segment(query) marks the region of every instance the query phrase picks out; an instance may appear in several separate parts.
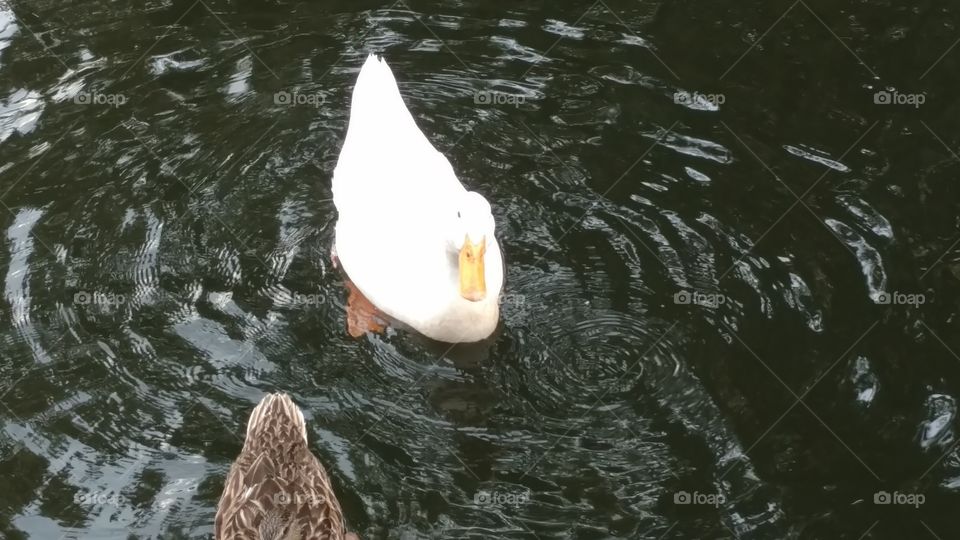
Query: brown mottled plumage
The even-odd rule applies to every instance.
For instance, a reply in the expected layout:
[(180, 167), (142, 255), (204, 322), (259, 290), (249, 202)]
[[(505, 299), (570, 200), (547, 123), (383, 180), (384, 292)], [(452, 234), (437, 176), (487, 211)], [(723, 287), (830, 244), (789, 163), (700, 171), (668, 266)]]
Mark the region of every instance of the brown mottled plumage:
[(215, 520), (215, 539), (220, 540), (359, 540), (355, 534), (346, 532), (342, 511), (331, 486), (329, 477), (323, 466), (309, 450), (305, 422), (301, 411), (286, 394), (268, 394), (252, 412), (249, 420), (243, 449), (228, 473)]

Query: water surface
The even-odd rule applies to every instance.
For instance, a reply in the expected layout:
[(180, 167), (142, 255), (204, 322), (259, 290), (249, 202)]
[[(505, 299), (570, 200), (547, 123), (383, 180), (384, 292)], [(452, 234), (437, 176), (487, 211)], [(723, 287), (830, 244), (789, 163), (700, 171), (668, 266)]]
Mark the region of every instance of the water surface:
[[(956, 89), (960, 58), (955, 7), (939, 3), (657, 1), (537, 2), (322, 2), (149, 0), (141, 3), (0, 0), (0, 272), (4, 273), (0, 336), (0, 535), (10, 538), (208, 538), (225, 474), (240, 448), (247, 415), (266, 391), (285, 390), (305, 409), (313, 450), (329, 468), (350, 523), (366, 538), (951, 538), (960, 532), (954, 517), (960, 483), (956, 432), (960, 366), (956, 313), (959, 285)], [(348, 119), (349, 92), (365, 55), (385, 53), (422, 128), (450, 159), (464, 183), (491, 199), (508, 267), (502, 326), (487, 345), (449, 348), (402, 332), (353, 340), (345, 333), (344, 288), (329, 256), (335, 220), (329, 182)]]

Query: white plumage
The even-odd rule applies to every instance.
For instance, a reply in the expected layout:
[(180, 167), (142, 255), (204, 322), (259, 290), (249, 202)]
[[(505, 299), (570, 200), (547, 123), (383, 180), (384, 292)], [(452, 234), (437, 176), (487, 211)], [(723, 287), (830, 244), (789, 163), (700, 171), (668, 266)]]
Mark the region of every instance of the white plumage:
[[(336, 253), (347, 275), (370, 302), (386, 314), (435, 339), (450, 342), (478, 341), (490, 335), (497, 325), (499, 296), (503, 283), (503, 264), (488, 203), (479, 194), (468, 192), (458, 180), (447, 158), (437, 151), (419, 128), (403, 101), (393, 74), (386, 62), (370, 54), (362, 68), (353, 91), (349, 126), (333, 177), (333, 196), (339, 214), (336, 229)], [(467, 238), (473, 243), (485, 242), (484, 274), (487, 294), (481, 301), (469, 301), (460, 294), (457, 254)]]

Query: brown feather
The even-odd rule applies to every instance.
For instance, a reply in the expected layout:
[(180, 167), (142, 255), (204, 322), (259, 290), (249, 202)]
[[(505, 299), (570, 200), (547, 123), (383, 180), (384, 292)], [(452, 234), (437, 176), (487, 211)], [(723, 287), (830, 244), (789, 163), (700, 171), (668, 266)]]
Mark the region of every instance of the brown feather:
[(332, 489), (328, 473), (309, 449), (304, 418), (300, 410), (286, 394), (268, 394), (251, 414), (242, 451), (228, 473), (215, 520), (215, 540), (341, 540), (355, 537), (347, 534), (341, 508)]

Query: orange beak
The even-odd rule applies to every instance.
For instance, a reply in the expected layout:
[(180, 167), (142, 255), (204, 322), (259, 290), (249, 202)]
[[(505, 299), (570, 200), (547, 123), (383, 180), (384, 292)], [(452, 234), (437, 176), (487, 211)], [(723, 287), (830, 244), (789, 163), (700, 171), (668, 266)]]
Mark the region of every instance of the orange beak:
[(475, 302), (485, 299), (486, 294), (484, 265), (485, 243), (485, 236), (479, 244), (473, 244), (466, 234), (463, 246), (459, 255), (459, 268), (460, 294), (464, 299)]

